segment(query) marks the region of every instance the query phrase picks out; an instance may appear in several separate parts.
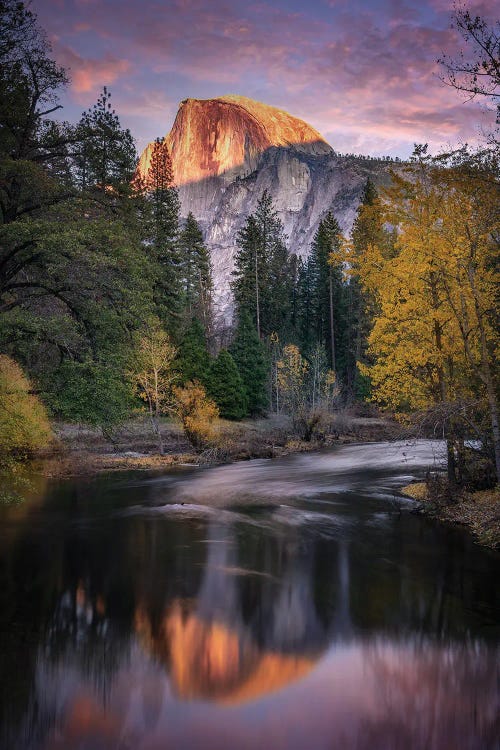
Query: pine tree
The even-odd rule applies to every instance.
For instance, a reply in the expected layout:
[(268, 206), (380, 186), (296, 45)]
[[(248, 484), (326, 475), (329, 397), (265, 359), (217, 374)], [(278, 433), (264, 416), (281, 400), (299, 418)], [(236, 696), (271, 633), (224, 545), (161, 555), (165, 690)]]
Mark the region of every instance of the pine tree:
[(208, 380), (210, 367), (210, 356), (207, 347), (205, 332), (200, 321), (195, 318), (193, 318), (182, 339), (178, 348), (178, 354), (175, 368), (179, 371), (182, 383), (190, 381), (198, 381), (206, 386)]
[(288, 254), (282, 225), (273, 206), (271, 197), (266, 189), (259, 202), (255, 214), (249, 216), (237, 239), (239, 249), (235, 259), (234, 279), (232, 286), (238, 313), (245, 310), (251, 314), (260, 338), (268, 336), (275, 330), (282, 334), (290, 324), (291, 304), (294, 285), (294, 263)]
[(182, 265), (183, 291), (183, 303), (189, 318), (193, 316), (197, 317), (203, 325), (206, 333), (209, 336), (212, 328), (212, 296), (213, 288), (212, 275), (209, 251), (204, 243), (202, 232), (192, 213), (190, 211), (179, 235), (178, 247), (180, 260)]
[(135, 167), (137, 156), (133, 137), (128, 129), (123, 129), (119, 119), (111, 103), (111, 94), (105, 86), (96, 103), (83, 114), (77, 127), (78, 145), (75, 158), (77, 176), (82, 189), (91, 188), (101, 190), (112, 196), (118, 191), (128, 190)]
[(319, 343), (323, 343), (328, 354), (329, 366), (335, 372), (344, 361), (342, 342), (344, 323), (344, 290), (342, 280), (342, 269), (341, 264), (332, 265), (330, 261), (331, 253), (336, 251), (340, 246), (341, 232), (337, 221), (333, 214), (329, 213), (320, 223), (313, 240), (310, 257), (308, 261), (307, 271), (311, 294), (311, 324), (313, 338), (306, 350), (311, 350)]
[(267, 281), (262, 307), (264, 331), (267, 336), (275, 330), (284, 340), (289, 340), (293, 337), (294, 327), (293, 317), (294, 309), (294, 298), (296, 282), (296, 273), (297, 257), (293, 254), (289, 254), (283, 238), (277, 238), (273, 246), (269, 259)]
[(233, 272), (234, 280), (231, 285), (234, 294), (235, 304), (238, 312), (247, 312), (252, 316), (259, 338), (261, 334), (261, 298), (263, 291), (263, 277), (265, 273), (266, 259), (260, 233), (255, 216), (251, 215), (247, 218), (244, 226), (239, 232), (237, 236), (238, 251), (235, 258), (235, 268)]
[(247, 398), (244, 386), (236, 365), (230, 353), (223, 349), (212, 363), (210, 370), (208, 389), (209, 394), (215, 401), (223, 418), (237, 420), (243, 418), (247, 412)]
[(358, 363), (366, 363), (367, 341), (374, 312), (374, 297), (362, 288), (356, 270), (370, 246), (387, 246), (388, 237), (383, 226), (382, 210), (375, 185), (368, 179), (358, 208), (351, 235), (351, 253), (349, 261), (353, 273), (347, 286), (348, 308), (346, 336), (347, 340), (346, 351), (347, 358), (346, 367), (346, 387), (351, 394), (358, 397), (366, 397), (370, 391), (370, 384), (367, 376), (361, 374)]
[(154, 298), (160, 320), (167, 330), (173, 335), (178, 331), (182, 306), (181, 289), (181, 263), (177, 241), (180, 205), (178, 193), (173, 181), (173, 171), (167, 144), (157, 137), (154, 145), (149, 169), (144, 181), (143, 186), (149, 211), (146, 223), (147, 242), (152, 250), (158, 267), (158, 275), (155, 281)]
[(291, 260), (287, 250), (285, 237), (282, 223), (278, 217), (269, 192), (265, 190), (257, 206), (255, 217), (260, 236), (261, 247), (264, 260), (261, 276), (262, 287), (260, 295), (261, 319), (261, 332), (263, 336), (269, 336), (273, 331), (278, 333), (281, 337), (286, 337), (290, 317), (292, 293), (294, 282)]
[(234, 340), (230, 348), (230, 352), (236, 364), (247, 395), (247, 408), (250, 415), (260, 414), (265, 410), (268, 399), (267, 391), (268, 373), (269, 367), (264, 347), (258, 336), (255, 326), (248, 312), (242, 310), (240, 314)]
[(302, 351), (307, 352), (311, 349), (312, 343), (315, 339), (314, 330), (313, 287), (313, 271), (314, 261), (311, 255), (306, 261), (299, 259), (296, 288), (297, 308), (297, 316), (296, 329), (299, 347)]

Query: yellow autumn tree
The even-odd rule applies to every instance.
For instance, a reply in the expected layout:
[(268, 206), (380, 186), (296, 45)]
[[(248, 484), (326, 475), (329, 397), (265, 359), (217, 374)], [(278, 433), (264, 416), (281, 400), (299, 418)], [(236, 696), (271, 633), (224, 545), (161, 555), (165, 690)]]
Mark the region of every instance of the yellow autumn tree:
[(163, 329), (158, 319), (152, 318), (140, 334), (136, 348), (134, 365), (130, 373), (131, 378), (138, 388), (140, 398), (147, 403), (151, 425), (158, 442), (159, 453), (163, 455), (164, 447), (160, 424), (160, 416), (172, 411), (173, 401), (173, 387), (178, 377), (173, 365), (176, 354), (176, 349), (172, 344), (168, 335)]
[(11, 456), (23, 457), (28, 454), (47, 445), (52, 435), (46, 411), (38, 396), (33, 393), (31, 385), (18, 364), (12, 359), (4, 355), (0, 355), (0, 455), (1, 459)]
[(32, 386), (19, 365), (12, 359), (4, 355), (0, 355), (0, 503), (17, 502), (22, 499), (21, 489), (30, 485), (23, 473), (23, 462), (36, 451), (47, 446), (52, 438), (52, 434), (46, 411), (38, 396), (32, 392)]
[(382, 405), (401, 411), (448, 405), (441, 412), (447, 416), (449, 479), (454, 482), (453, 420), (464, 402), (482, 398), (487, 402), (492, 421), (488, 439), (498, 452), (498, 421), (490, 356), (497, 346), (491, 316), (495, 280), (492, 262), (498, 227), (494, 206), (498, 204), (498, 185), (490, 169), (488, 180), (484, 178), (484, 164), (471, 168), (471, 162), (453, 165), (438, 163), (427, 156), (424, 147), (416, 151), (413, 163), (405, 173), (393, 174), (393, 185), (383, 193), (385, 221), (399, 230), (392, 252), (377, 244), (370, 244), (358, 262), (357, 272), (362, 285), (376, 301), (376, 312), (369, 340), (369, 352), (376, 363), (363, 369), (371, 377), (374, 399)]
[(291, 344), (284, 347), (281, 358), (277, 363), (277, 378), (282, 400), (285, 410), (292, 414), (296, 413), (302, 410), (306, 403), (306, 383), (309, 367), (307, 360), (302, 356), (299, 349), (296, 345)]
[(464, 159), (452, 168), (441, 168), (434, 171), (434, 181), (446, 197), (441, 206), (442, 219), (439, 229), (442, 251), (439, 257), (441, 281), (446, 305), (459, 332), (459, 342), (466, 365), (467, 386), (486, 404), (489, 416), (490, 438), (498, 478), (500, 478), (500, 431), (498, 405), (498, 372), (496, 366), (499, 350), (498, 306), (499, 272), (498, 258), (500, 229), (500, 190), (498, 165), (490, 156), (485, 160), (477, 156)]
[(321, 425), (324, 411), (330, 406), (338, 395), (338, 389), (334, 372), (325, 368), (321, 355), (321, 346), (312, 354), (310, 363), (305, 359), (296, 345), (291, 344), (284, 347), (280, 359), (276, 362), (277, 378), (277, 384), (283, 409), (291, 418), (294, 431), (304, 440), (310, 441)]

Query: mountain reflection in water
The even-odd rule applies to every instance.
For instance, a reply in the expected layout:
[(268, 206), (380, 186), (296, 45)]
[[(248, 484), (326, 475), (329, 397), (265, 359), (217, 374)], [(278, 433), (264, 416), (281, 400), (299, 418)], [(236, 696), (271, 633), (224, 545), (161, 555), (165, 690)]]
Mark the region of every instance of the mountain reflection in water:
[(332, 454), (299, 456), (271, 462), (252, 462), (207, 470), (188, 470), (128, 482), (118, 478), (54, 484), (25, 506), (3, 511), (0, 519), (2, 595), (0, 621), (1, 741), (6, 749), (201, 748), (384, 749), (496, 748), (498, 735), (498, 556), (478, 548), (465, 534), (433, 525), (394, 505), (393, 488), (425, 467), (439, 446), (424, 443), (418, 446), (347, 446)]

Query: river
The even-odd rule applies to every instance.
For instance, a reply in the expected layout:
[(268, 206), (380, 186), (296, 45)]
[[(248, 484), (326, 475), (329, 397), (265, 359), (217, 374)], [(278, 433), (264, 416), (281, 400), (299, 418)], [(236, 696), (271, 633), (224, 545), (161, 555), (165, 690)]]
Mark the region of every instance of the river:
[(465, 531), (448, 528), (411, 513), (414, 504), (399, 494), (399, 489), (440, 458), (441, 444), (422, 440), (415, 444), (394, 443), (342, 446), (332, 451), (245, 462), (212, 468), (180, 467), (163, 475), (125, 474), (75, 480), (40, 482), (23, 505), (0, 509), (0, 745), (7, 750), (161, 750), (287, 749), (296, 750), (485, 750), (499, 748), (499, 555), (479, 547)]

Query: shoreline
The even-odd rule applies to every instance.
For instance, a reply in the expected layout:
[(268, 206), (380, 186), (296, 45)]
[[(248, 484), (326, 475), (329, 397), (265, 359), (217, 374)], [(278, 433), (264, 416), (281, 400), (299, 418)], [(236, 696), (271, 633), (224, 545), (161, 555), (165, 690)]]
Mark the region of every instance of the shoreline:
[(239, 422), (220, 422), (217, 446), (196, 452), (186, 440), (178, 424), (165, 422), (161, 427), (166, 449), (162, 455), (158, 451), (145, 420), (136, 420), (129, 423), (111, 439), (104, 436), (97, 430), (69, 424), (54, 424), (56, 443), (52, 450), (34, 457), (28, 466), (32, 473), (49, 478), (67, 478), (98, 475), (123, 471), (159, 471), (181, 465), (194, 465), (198, 466), (217, 465), (261, 458), (276, 458), (290, 454), (320, 450), (325, 448), (357, 442), (364, 443), (395, 439), (400, 433), (400, 426), (388, 420), (370, 417), (346, 417), (342, 415), (322, 438), (307, 442), (296, 438), (293, 434), (286, 419), (277, 417)]
[(419, 503), (416, 510), (419, 514), (449, 526), (465, 528), (480, 545), (496, 551), (500, 551), (500, 487), (472, 492), (461, 491), (456, 498), (455, 502), (445, 505), (435, 503), (430, 500), (425, 482), (415, 482), (400, 489), (402, 494), (413, 499)]
[(132, 451), (121, 453), (97, 453), (93, 452), (57, 453), (44, 457), (37, 457), (30, 462), (29, 467), (32, 473), (49, 478), (76, 478), (86, 476), (97, 476), (108, 473), (116, 473), (124, 471), (159, 471), (179, 466), (214, 466), (234, 463), (262, 458), (272, 459), (294, 454), (317, 451), (348, 444), (378, 442), (384, 439), (362, 440), (343, 436), (331, 441), (304, 441), (294, 440), (285, 445), (263, 446), (261, 450), (245, 451), (230, 454), (215, 448), (198, 453), (185, 452), (140, 454)]
[[(343, 415), (321, 440), (302, 441), (294, 437), (285, 419), (277, 418), (220, 423), (219, 446), (196, 453), (184, 437), (178, 425), (171, 423), (162, 424), (166, 450), (163, 455), (157, 452), (144, 420), (135, 420), (127, 425), (111, 439), (104, 436), (98, 431), (76, 425), (59, 424), (53, 425), (57, 441), (53, 450), (32, 460), (28, 467), (30, 473), (50, 479), (90, 478), (122, 472), (162, 472), (181, 466), (214, 466), (261, 458), (273, 459), (289, 455), (322, 450), (353, 443), (364, 444), (402, 438), (401, 431), (397, 423), (373, 417), (347, 417)], [(496, 551), (500, 550), (500, 488), (471, 493), (461, 492), (454, 503), (447, 505), (432, 503), (427, 496), (425, 482), (415, 482), (400, 489), (401, 494), (418, 502), (414, 511), (444, 524), (465, 528), (479, 544)]]

